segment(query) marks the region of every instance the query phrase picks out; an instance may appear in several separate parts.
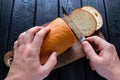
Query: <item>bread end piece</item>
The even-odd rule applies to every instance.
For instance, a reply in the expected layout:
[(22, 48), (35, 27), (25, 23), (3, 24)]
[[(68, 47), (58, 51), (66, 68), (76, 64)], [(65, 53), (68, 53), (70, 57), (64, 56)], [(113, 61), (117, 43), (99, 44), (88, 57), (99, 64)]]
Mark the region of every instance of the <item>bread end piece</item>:
[(75, 43), (76, 39), (75, 35), (74, 34), (70, 28), (64, 20), (60, 18), (56, 18), (56, 19), (49, 23), (47, 27), (50, 27), (50, 31), (49, 32), (46, 36), (44, 40), (43, 44), (41, 48), (40, 58), (41, 64), (44, 64), (48, 59), (52, 52), (56, 51), (58, 54), (58, 56), (63, 53), (63, 52), (69, 48)]
[(94, 8), (90, 6), (85, 6), (80, 9), (86, 10), (92, 14), (95, 18), (97, 22), (97, 26), (96, 31), (100, 29), (101, 28), (103, 24), (103, 20), (101, 15), (98, 10), (97, 10)]

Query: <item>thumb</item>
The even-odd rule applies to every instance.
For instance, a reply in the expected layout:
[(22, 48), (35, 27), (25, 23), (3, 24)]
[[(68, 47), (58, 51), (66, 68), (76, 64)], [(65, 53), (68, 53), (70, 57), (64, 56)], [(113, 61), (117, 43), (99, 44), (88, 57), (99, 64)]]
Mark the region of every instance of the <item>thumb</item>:
[(84, 41), (82, 44), (82, 46), (87, 56), (87, 58), (88, 58), (93, 61), (94, 60), (99, 59), (99, 57), (95, 51), (94, 50), (90, 43), (88, 41)]
[(50, 56), (48, 60), (45, 64), (44, 67), (51, 71), (55, 66), (57, 63), (57, 53), (55, 52), (53, 52)]

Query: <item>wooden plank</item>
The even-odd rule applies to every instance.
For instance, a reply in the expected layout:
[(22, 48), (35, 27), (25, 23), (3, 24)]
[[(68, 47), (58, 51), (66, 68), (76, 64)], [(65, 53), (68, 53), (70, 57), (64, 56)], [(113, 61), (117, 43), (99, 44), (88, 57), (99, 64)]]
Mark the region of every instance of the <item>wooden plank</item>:
[(85, 65), (85, 58), (81, 58), (83, 59), (80, 59), (67, 65), (62, 67), (61, 69), (60, 67), (60, 80), (85, 80), (86, 78)]
[(32, 27), (33, 27), (34, 19), (34, 14), (35, 4), (35, 0), (15, 0), (14, 5), (14, 7), (12, 17), (12, 21), (10, 27), (10, 32), (9, 37), (8, 41), (9, 39), (8, 46), (8, 50), (12, 49), (13, 47), (14, 41), (18, 38), (19, 34), (23, 32)]
[[(36, 7), (35, 15), (35, 25), (41, 25), (51, 21), (57, 17), (58, 17), (58, 0), (37, 0), (36, 5), (35, 9)], [(58, 69), (51, 72), (51, 74), (44, 80), (60, 80), (58, 79), (59, 77), (59, 70)]]
[(120, 58), (120, 0), (113, 0), (107, 1), (105, 0), (106, 9), (108, 22), (108, 26), (110, 39), (110, 42), (114, 44), (118, 53), (118, 54)]
[(6, 73), (5, 71), (8, 70), (4, 64), (3, 58), (7, 48), (7, 42), (9, 31), (9, 27), (11, 18), (11, 14), (12, 8), (13, 0), (0, 0), (0, 37), (1, 35), (0, 44), (0, 80), (1, 80), (5, 77)]
[[(104, 2), (103, 0), (82, 0), (82, 6), (92, 6), (98, 10), (101, 14), (103, 18), (103, 26), (101, 30), (106, 40), (109, 41), (109, 36), (108, 35), (109, 31), (108, 30), (108, 26), (106, 20), (107, 22), (106, 17), (105, 9)], [(90, 61), (86, 60), (86, 80), (104, 80), (104, 78), (100, 77), (96, 72), (91, 70), (91, 68), (89, 64), (89, 62)]]
[(81, 0), (59, 0), (59, 5), (60, 3), (59, 7), (60, 5), (59, 9), (60, 11), (59, 12), (59, 16), (62, 17), (63, 17), (62, 8), (63, 6), (64, 8), (69, 15), (73, 10), (81, 7)]
[[(20, 33), (24, 31), (33, 26), (34, 12), (35, 1), (33, 0), (14, 0), (16, 1), (12, 0), (9, 0), (9, 2), (5, 0), (3, 1), (6, 1), (5, 7), (6, 6), (10, 4), (10, 1), (14, 1), (13, 7), (13, 11), (9, 10), (8, 12), (10, 12), (7, 14), (11, 15), (11, 23), (9, 25), (9, 34), (7, 39), (5, 39), (9, 42), (7, 42), (7, 46), (6, 50), (11, 50), (13, 47), (14, 42), (17, 38)], [(8, 18), (6, 16), (6, 14), (7, 8), (9, 9), (10, 6), (9, 5), (6, 9), (3, 10), (5, 10), (4, 17)], [(8, 69), (5, 68), (5, 70), (4, 74), (7, 75)], [(5, 24), (5, 22), (7, 22), (6, 24), (9, 22), (7, 21), (6, 20), (3, 25)], [(4, 33), (6, 32), (4, 29)], [(10, 19), (5, 19), (8, 20)], [(11, 13), (13, 14), (10, 14)]]
[[(85, 80), (85, 76), (86, 78), (85, 73), (85, 59), (83, 58), (84, 59), (80, 59), (74, 62), (72, 62), (72, 63), (65, 66), (60, 69), (60, 80)], [(66, 12), (70, 14), (74, 9), (82, 7), (81, 6), (81, 0), (60, 0), (60, 5), (59, 10), (60, 8), (60, 15), (59, 13), (60, 17), (63, 17), (63, 13), (62, 12), (61, 7), (65, 7), (63, 8), (67, 11)]]
[(35, 25), (40, 25), (44, 24), (53, 20), (57, 17), (58, 17), (58, 0), (37, 0), (37, 1), (36, 5), (37, 3), (36, 8), (37, 9), (36, 12), (35, 21)]
[(3, 4), (2, 5), (3, 1), (4, 0), (0, 0), (0, 23), (1, 21), (1, 16)]

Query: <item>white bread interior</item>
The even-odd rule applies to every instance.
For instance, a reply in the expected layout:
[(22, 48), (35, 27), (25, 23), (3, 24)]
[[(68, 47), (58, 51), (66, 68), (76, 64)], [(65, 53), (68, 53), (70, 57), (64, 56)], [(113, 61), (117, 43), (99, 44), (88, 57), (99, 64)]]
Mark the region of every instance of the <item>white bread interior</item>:
[[(97, 25), (97, 24), (96, 20), (92, 14), (85, 10), (81, 9), (77, 9), (73, 11), (69, 16), (75, 25), (76, 26), (69, 26), (72, 27), (77, 27), (77, 29), (83, 34), (81, 35), (88, 36), (89, 36), (95, 32)], [(75, 31), (73, 30), (73, 32), (77, 32)]]
[(78, 38), (80, 38), (81, 34), (82, 35), (80, 31), (73, 21), (72, 20), (68, 15), (64, 15), (64, 19), (65, 21), (69, 26), (76, 36)]
[(96, 30), (98, 30), (102, 27), (103, 23), (103, 20), (101, 14), (94, 8), (90, 6), (85, 6), (80, 9), (86, 10), (92, 14), (95, 18), (97, 22), (97, 26)]

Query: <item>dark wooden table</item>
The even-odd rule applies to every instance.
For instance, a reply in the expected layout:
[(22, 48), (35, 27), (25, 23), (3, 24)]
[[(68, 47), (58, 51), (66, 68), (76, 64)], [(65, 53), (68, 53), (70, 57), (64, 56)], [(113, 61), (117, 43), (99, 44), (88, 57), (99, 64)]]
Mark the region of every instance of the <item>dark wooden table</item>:
[[(101, 30), (102, 31), (104, 36), (107, 41), (114, 44), (117, 50), (119, 56), (120, 58), (120, 0), (0, 0), (0, 80), (5, 79), (3, 78), (7, 75), (8, 69), (5, 65), (3, 61), (3, 57), (4, 57), (6, 51), (11, 50), (13, 47), (14, 41), (16, 40), (20, 33), (36, 25), (40, 25), (45, 23), (51, 21), (57, 17), (63, 17), (62, 11), (61, 10), (61, 6), (63, 6), (66, 10), (69, 13), (73, 11), (74, 9), (79, 8), (86, 5), (92, 6), (99, 10), (103, 17), (104, 22), (103, 26)], [(56, 70), (52, 71), (51, 74), (44, 80), (105, 80), (105, 79), (99, 76), (96, 72), (91, 70), (88, 60), (86, 58), (82, 58), (77, 61), (74, 62)]]

